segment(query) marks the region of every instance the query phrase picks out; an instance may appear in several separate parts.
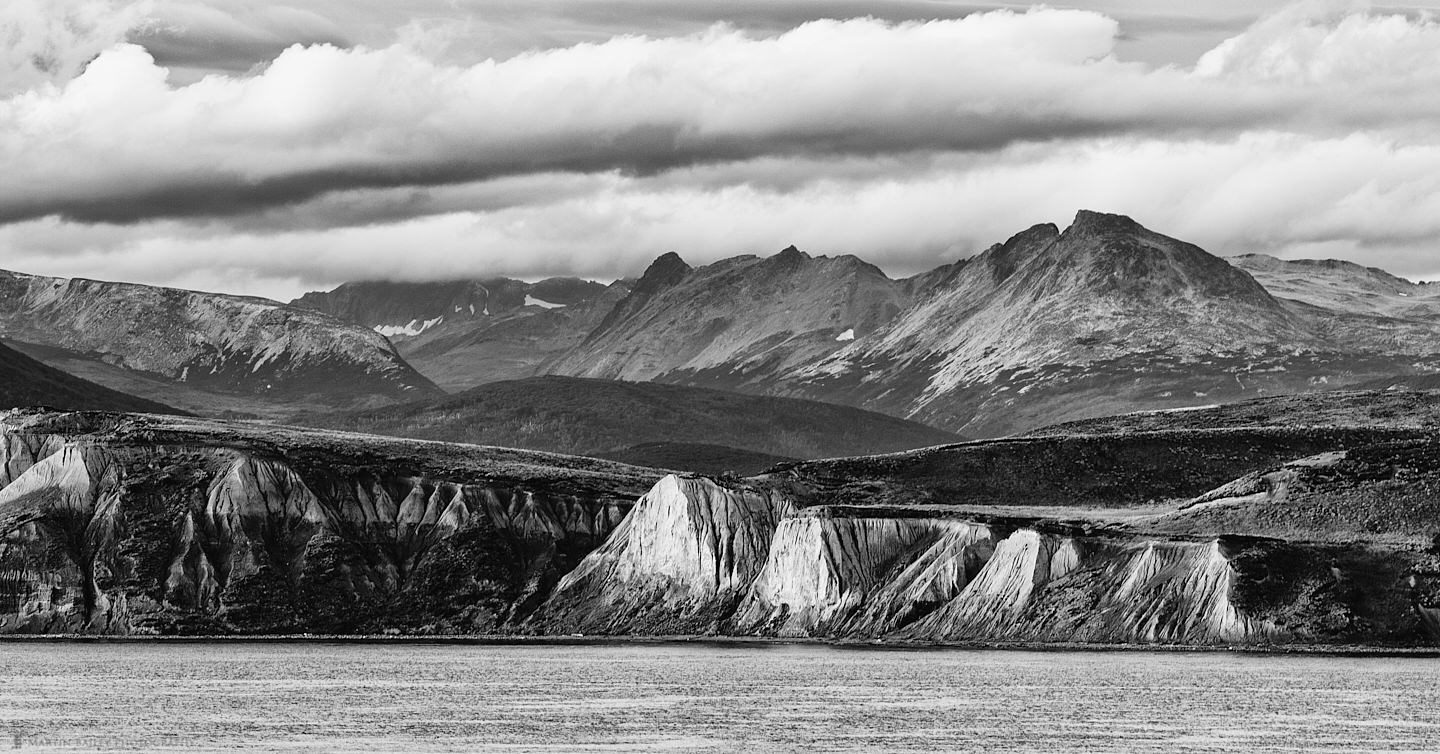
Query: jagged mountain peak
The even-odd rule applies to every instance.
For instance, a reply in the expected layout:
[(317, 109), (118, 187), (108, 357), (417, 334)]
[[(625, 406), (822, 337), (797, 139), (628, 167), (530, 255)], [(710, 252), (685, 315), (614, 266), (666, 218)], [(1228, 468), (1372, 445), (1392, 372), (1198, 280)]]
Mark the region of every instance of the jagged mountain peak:
[(1127, 216), (1081, 210), (1072, 224), (1056, 237), (1027, 270), (1028, 285), (1051, 294), (1066, 289), (1073, 295), (1099, 295), (1114, 299), (1160, 302), (1167, 305), (1180, 300), (1233, 300), (1278, 310), (1279, 304), (1253, 277), (1222, 259), (1190, 243), (1153, 231)]
[(661, 255), (652, 262), (633, 287), (633, 294), (647, 295), (674, 285), (691, 273), (693, 269), (678, 253), (671, 251)]
[(1144, 232), (1148, 230), (1137, 221), (1126, 215), (1083, 209), (1079, 209), (1067, 231), (1095, 233), (1127, 233)]
[(647, 380), (681, 379), (709, 386), (736, 387), (780, 368), (832, 351), (875, 330), (909, 304), (906, 284), (889, 278), (880, 269), (854, 256), (812, 256), (792, 246), (770, 256), (735, 256), (692, 269), (676, 256), (658, 258), (629, 294), (577, 348), (547, 367), (553, 373), (575, 376)]

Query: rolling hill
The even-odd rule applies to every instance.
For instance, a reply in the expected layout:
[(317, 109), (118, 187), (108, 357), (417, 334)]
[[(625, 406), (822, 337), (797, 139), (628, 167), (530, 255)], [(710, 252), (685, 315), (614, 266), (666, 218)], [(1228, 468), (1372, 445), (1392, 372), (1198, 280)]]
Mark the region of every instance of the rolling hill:
[(117, 391), (83, 379), (47, 365), (0, 343), (0, 409), (40, 406), (66, 410), (95, 410), (174, 414), (181, 413), (172, 407)]
[(804, 400), (748, 395), (687, 386), (548, 376), (489, 384), (440, 399), (389, 407), (331, 414), (312, 414), (297, 418), (297, 423), (383, 435), (524, 448), (576, 454), (605, 454), (647, 443), (699, 443), (790, 458), (813, 458), (894, 451), (958, 441), (958, 436), (919, 424), (856, 409)]

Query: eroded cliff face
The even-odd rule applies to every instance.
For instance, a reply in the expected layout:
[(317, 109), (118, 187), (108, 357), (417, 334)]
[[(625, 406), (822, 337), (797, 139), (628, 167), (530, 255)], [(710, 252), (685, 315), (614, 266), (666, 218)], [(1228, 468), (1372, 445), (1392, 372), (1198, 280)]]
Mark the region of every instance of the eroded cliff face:
[(1427, 644), (1440, 637), (1440, 544), (1404, 534), (1419, 520), (1435, 449), (1426, 443), (1402, 442), (1331, 454), (1245, 477), (1216, 491), (1219, 511), (1348, 505), (1346, 519), (1371, 520), (1400, 506), (1416, 514), (1365, 540), (1270, 537), (1264, 516), (1195, 518), (1196, 507), (1110, 519), (1064, 507), (1065, 520), (1003, 506), (924, 504), (829, 504), (798, 474), (720, 481), (559, 455), (186, 418), (35, 411), (0, 413), (0, 632), (126, 633), (550, 633), (816, 637), (903, 642), (1066, 642), (1213, 645), (1284, 643)]
[(91, 423), (57, 433), (54, 420), (36, 423), (25, 415), (0, 420), (4, 488), (0, 490), (0, 632), (132, 633), (331, 632), (383, 631), (466, 632), (501, 631), (534, 608), (554, 584), (619, 524), (630, 505), (626, 497), (649, 473), (613, 464), (592, 478), (568, 469), (560, 481), (513, 465), (484, 463), (439, 474), (399, 460), (380, 460), (363, 444), (336, 455), (311, 446), (286, 448), (221, 433), (182, 442), (137, 442), (108, 426)]
[(1415, 565), (1407, 554), (1233, 537), (1181, 538), (1017, 520), (970, 520), (951, 512), (819, 506), (801, 509), (783, 494), (758, 488), (724, 487), (704, 479), (667, 477), (643, 498), (615, 535), (567, 576), (527, 628), (532, 631), (619, 634), (692, 633), (891, 640), (917, 643), (1018, 641), (1211, 645), (1251, 645), (1281, 642), (1433, 642), (1433, 605), (1418, 598)]
[(780, 518), (792, 510), (790, 502), (776, 492), (744, 487), (726, 487), (709, 480), (668, 475), (640, 500), (606, 543), (584, 559), (576, 569), (564, 577), (533, 624), (553, 631), (599, 633), (688, 633), (717, 630), (716, 618), (732, 613), (734, 603), (761, 569)]

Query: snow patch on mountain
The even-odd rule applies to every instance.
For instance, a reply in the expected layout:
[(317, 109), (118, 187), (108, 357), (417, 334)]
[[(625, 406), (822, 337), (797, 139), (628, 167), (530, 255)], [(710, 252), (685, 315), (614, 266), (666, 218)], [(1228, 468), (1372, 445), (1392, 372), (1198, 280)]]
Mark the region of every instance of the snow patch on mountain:
[(375, 332), (387, 337), (404, 336), (417, 336), (443, 321), (444, 316), (422, 321), (414, 319), (405, 325), (378, 325), (373, 328)]
[(524, 299), (524, 305), (529, 306), (538, 306), (547, 309), (551, 309), (562, 308), (566, 306), (565, 304), (554, 303), (537, 298), (531, 295), (527, 294)]

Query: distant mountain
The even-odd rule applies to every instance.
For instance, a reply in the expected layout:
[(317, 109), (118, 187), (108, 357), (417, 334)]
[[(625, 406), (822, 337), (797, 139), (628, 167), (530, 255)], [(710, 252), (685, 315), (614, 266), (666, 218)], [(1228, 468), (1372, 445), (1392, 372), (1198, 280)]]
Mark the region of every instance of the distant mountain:
[(740, 256), (693, 269), (674, 253), (658, 258), (629, 292), (573, 350), (546, 366), (548, 373), (610, 379), (649, 380), (762, 391), (776, 374), (824, 357), (873, 332), (909, 305), (911, 292), (905, 282), (890, 279), (876, 267), (853, 256), (813, 257), (791, 246), (772, 257)]
[(1333, 310), (1395, 318), (1440, 321), (1440, 284), (1417, 283), (1398, 277), (1378, 268), (1363, 266), (1343, 260), (1283, 260), (1266, 255), (1250, 254), (1229, 258), (1233, 264), (1251, 275), (1275, 296)]
[(4, 345), (0, 345), (0, 409), (40, 406), (66, 410), (95, 410), (174, 414), (181, 412), (166, 405), (123, 393), (77, 377), (42, 363)]
[(772, 391), (856, 405), (979, 436), (995, 436), (1054, 422), (1130, 411), (1230, 401), (1267, 393), (1299, 391), (1359, 381), (1369, 375), (1412, 372), (1440, 359), (1440, 330), (1434, 322), (1390, 318), (1279, 299), (1244, 270), (1187, 243), (1153, 232), (1126, 217), (1082, 211), (1064, 232), (1052, 225), (1035, 226), (963, 264), (908, 310), (873, 334), (820, 361), (791, 370)]
[(1338, 261), (1288, 261), (1252, 254), (1225, 260), (1191, 244), (1155, 232), (1124, 216), (1081, 211), (1067, 228), (1038, 224), (979, 254), (905, 279), (893, 279), (855, 256), (813, 256), (790, 247), (770, 257), (740, 256), (694, 268), (673, 252), (658, 257), (641, 277), (604, 288), (574, 280), (523, 283), (501, 279), (437, 284), (353, 284), (298, 300), (389, 334), (401, 354), (425, 375), (450, 390), (543, 374), (680, 384), (843, 404), (914, 420), (970, 436), (1000, 436), (1054, 423), (1143, 410), (1179, 408), (1350, 386), (1418, 385), (1440, 371), (1440, 286), (1413, 283), (1375, 269)]
[(344, 320), (364, 325), (388, 336), (412, 337), (446, 322), (477, 320), (494, 317), (530, 306), (543, 310), (580, 304), (599, 295), (607, 288), (604, 284), (572, 278), (554, 278), (532, 283), (506, 278), (439, 282), (405, 282), (371, 281), (345, 283), (328, 292), (309, 292), (290, 303), (295, 306), (321, 311)]
[(607, 285), (573, 278), (552, 278), (533, 283), (506, 278), (423, 283), (373, 282), (346, 283), (330, 291), (306, 293), (291, 304), (312, 309), (367, 327), (388, 337), (398, 352), (418, 370), (447, 390), (461, 390), (490, 382), (534, 376), (543, 364), (574, 347), (630, 289), (624, 282)]
[(878, 453), (959, 441), (955, 435), (901, 419), (847, 407), (795, 399), (747, 395), (687, 386), (549, 376), (484, 385), (452, 396), (413, 404), (326, 415), (306, 415), (295, 420), (301, 424), (393, 436), (605, 456), (647, 443), (700, 443), (787, 458), (811, 458)]
[(103, 384), (203, 412), (214, 408), (207, 395), (237, 410), (264, 413), (285, 405), (363, 405), (436, 395), (436, 387), (407, 364), (382, 335), (323, 314), (262, 299), (123, 283), (47, 277), (0, 271), (0, 337), (41, 347), (31, 355), (67, 361), (66, 368)]

